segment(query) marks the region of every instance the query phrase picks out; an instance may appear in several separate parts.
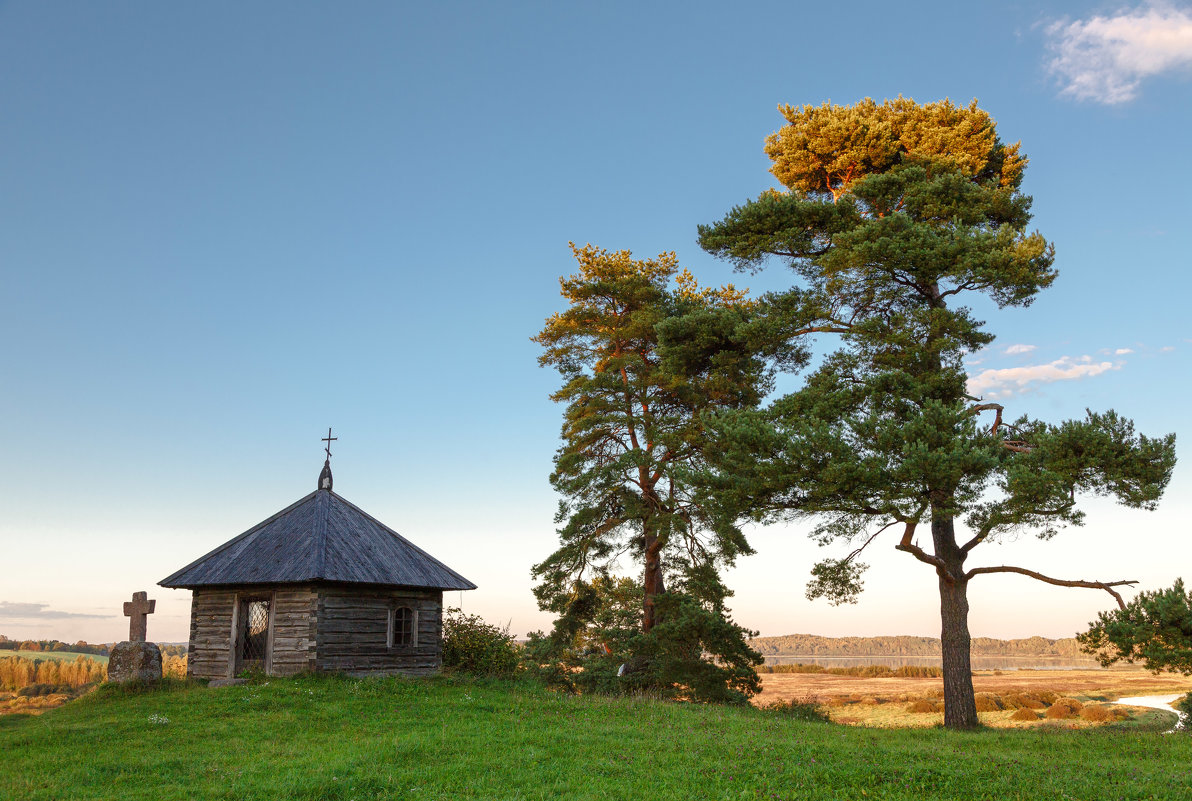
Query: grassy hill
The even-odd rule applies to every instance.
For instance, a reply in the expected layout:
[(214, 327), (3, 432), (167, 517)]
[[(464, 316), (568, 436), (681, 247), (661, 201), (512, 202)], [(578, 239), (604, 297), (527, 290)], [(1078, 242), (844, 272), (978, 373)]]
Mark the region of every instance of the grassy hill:
[[(829, 656), (852, 657), (877, 656), (939, 656), (941, 652), (940, 640), (936, 638), (912, 636), (846, 637), (833, 638), (807, 634), (792, 634), (783, 636), (761, 637), (750, 641), (751, 645), (764, 655), (779, 656)], [(1051, 639), (1035, 636), (1029, 638), (1009, 640), (980, 637), (972, 638), (972, 654), (982, 656), (1057, 657), (1091, 659), (1081, 651), (1075, 638)]]
[(629, 699), (562, 696), (529, 684), (489, 683), (446, 677), (429, 680), (354, 680), (332, 677), (305, 677), (216, 690), (177, 684), (166, 689), (136, 693), (109, 687), (38, 718), (0, 717), (0, 798), (24, 799), (343, 799), (789, 799), (1086, 799), (1171, 798), (1192, 784), (1192, 737), (1128, 730), (984, 731), (960, 734), (939, 730), (875, 730), (803, 721), (774, 712)]

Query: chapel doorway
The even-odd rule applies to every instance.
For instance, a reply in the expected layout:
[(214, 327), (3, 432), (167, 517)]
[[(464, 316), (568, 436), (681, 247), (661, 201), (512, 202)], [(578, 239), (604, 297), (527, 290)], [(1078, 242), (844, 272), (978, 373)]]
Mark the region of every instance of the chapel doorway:
[(269, 597), (240, 598), (238, 613), (239, 626), (237, 654), (234, 675), (246, 670), (267, 672), (270, 660), (269, 643), (271, 604)]

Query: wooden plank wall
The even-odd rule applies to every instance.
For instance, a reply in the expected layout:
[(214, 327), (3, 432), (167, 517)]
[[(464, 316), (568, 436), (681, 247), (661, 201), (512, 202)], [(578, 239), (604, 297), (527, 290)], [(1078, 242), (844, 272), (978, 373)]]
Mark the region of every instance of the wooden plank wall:
[(313, 587), (305, 586), (295, 587), (287, 586), (279, 588), (273, 593), (271, 655), (269, 674), (279, 676), (290, 675), (315, 669), (316, 641), (316, 620), (318, 596)]
[[(400, 673), (408, 675), (426, 675), (440, 671), (442, 658), (442, 592), (435, 591), (396, 590), (392, 591), (331, 587), (319, 587), (318, 595), (317, 669), (358, 673)], [(409, 606), (417, 611), (417, 645), (387, 647), (389, 611), (398, 606)]]
[(234, 591), (206, 589), (195, 589), (192, 594), (190, 639), (187, 658), (187, 677), (214, 679), (227, 677), (229, 672), (228, 663), (231, 647), (232, 614), (236, 595)]
[(231, 589), (194, 589), (192, 600), (190, 642), (188, 652), (188, 677), (209, 679), (226, 678), (232, 674), (229, 663), (234, 645), (232, 628), (235, 607), (239, 597), (271, 597), (272, 632), (269, 671), (270, 675), (290, 675), (315, 668), (317, 594), (311, 586), (286, 586), (278, 589), (267, 587), (239, 587)]

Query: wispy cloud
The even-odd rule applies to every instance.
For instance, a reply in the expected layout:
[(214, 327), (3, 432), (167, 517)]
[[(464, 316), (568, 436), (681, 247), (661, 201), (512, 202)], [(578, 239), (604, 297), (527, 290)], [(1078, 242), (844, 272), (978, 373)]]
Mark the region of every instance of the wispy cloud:
[(13, 620), (30, 619), (42, 620), (53, 619), (80, 618), (109, 618), (115, 615), (89, 614), (48, 609), (49, 604), (0, 601), (0, 619), (9, 619)]
[(1164, 346), (1160, 348), (1160, 352), (1163, 353), (1171, 352), (1175, 350), (1175, 346)]
[(1119, 348), (1114, 351), (1114, 355), (1123, 355), (1130, 354), (1134, 353), (1133, 349), (1129, 348)]
[(1076, 380), (1092, 377), (1111, 370), (1119, 369), (1122, 364), (1105, 361), (1095, 362), (1088, 355), (1075, 359), (1065, 356), (1046, 364), (996, 369), (987, 369), (969, 378), (968, 391), (973, 395), (989, 397), (1004, 397), (1024, 388), (1029, 384)]
[(1123, 103), (1135, 98), (1143, 78), (1192, 67), (1192, 11), (1156, 4), (1119, 12), (1113, 16), (1094, 16), (1086, 20), (1063, 20), (1047, 27), (1048, 47), (1054, 54), (1048, 65), (1050, 72), (1058, 77), (1063, 86), (1061, 93), (1082, 100), (1090, 100), (1107, 104)]
[(1020, 344), (1013, 344), (1004, 349), (1003, 353), (1008, 355), (1025, 354), (1036, 350), (1036, 345)]

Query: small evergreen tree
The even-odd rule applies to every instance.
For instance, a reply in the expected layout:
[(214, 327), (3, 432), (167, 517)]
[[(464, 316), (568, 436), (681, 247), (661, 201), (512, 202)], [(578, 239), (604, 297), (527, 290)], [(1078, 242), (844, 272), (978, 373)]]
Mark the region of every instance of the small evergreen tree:
[(1107, 667), (1120, 661), (1142, 662), (1147, 669), (1157, 673), (1164, 670), (1192, 676), (1192, 593), (1187, 592), (1181, 577), (1172, 587), (1151, 592), (1143, 592), (1118, 609), (1100, 613), (1097, 620), (1091, 623), (1088, 631), (1077, 635), (1082, 648), (1088, 653), (1096, 655), (1103, 666)]

